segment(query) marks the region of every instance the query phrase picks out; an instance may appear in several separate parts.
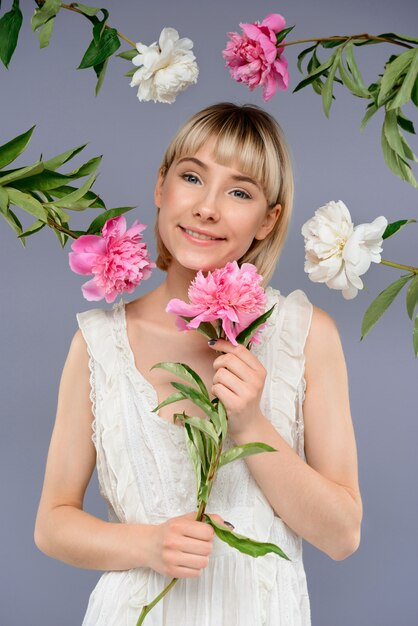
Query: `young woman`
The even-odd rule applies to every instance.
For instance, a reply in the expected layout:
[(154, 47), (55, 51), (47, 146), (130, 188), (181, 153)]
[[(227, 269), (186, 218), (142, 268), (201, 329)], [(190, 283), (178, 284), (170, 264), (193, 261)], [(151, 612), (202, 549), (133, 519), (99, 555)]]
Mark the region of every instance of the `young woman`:
[[(170, 298), (187, 299), (187, 289), (197, 270), (209, 271), (235, 260), (254, 263), (268, 284), (288, 231), (293, 197), (292, 165), (282, 132), (271, 116), (256, 106), (221, 103), (198, 112), (178, 132), (165, 153), (156, 185), (158, 265), (167, 275), (160, 287), (130, 302), (119, 301), (111, 310), (93, 309), (77, 315), (80, 329), (75, 333), (62, 374), (57, 411), (35, 531), (36, 544), (48, 555), (79, 567), (106, 570), (91, 595), (83, 626), (135, 626), (141, 607), (151, 601), (174, 576), (180, 580), (146, 617), (147, 626), (309, 626), (310, 618), (309, 598), (302, 558), (302, 537), (337, 561), (350, 556), (359, 546), (362, 506), (357, 474), (356, 446), (350, 412), (346, 367), (337, 327), (329, 315), (311, 304), (302, 290), (296, 290), (286, 296), (267, 286), (268, 305), (277, 304), (262, 334), (261, 343), (250, 350), (221, 340), (211, 347), (199, 332), (179, 333), (173, 316), (164, 311)], [(280, 545), (291, 561), (270, 554), (256, 559), (236, 551), (217, 539), (209, 525), (195, 521), (195, 479), (184, 441), (183, 427), (172, 423), (173, 409), (199, 415), (197, 408), (186, 401), (164, 407), (157, 415), (151, 410), (171, 393), (172, 374), (151, 366), (160, 361), (182, 361), (194, 368), (229, 411), (227, 446), (261, 440), (279, 451), (259, 454), (220, 468), (207, 508), (215, 520), (234, 525), (238, 533)], [(96, 462), (101, 490), (109, 506), (109, 522), (83, 512), (83, 497)]]

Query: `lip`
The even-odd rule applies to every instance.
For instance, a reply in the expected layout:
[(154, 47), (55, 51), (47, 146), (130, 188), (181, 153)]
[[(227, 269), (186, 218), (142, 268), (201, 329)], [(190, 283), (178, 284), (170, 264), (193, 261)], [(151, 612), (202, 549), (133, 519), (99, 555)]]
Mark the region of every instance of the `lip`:
[[(203, 246), (208, 246), (216, 244), (225, 241), (225, 238), (217, 237), (217, 235), (213, 233), (200, 229), (183, 226), (179, 225), (179, 228), (185, 238), (194, 243)], [(216, 237), (216, 239), (210, 239), (206, 240), (195, 237), (186, 232), (186, 229), (194, 232), (198, 234), (204, 235), (210, 237)]]

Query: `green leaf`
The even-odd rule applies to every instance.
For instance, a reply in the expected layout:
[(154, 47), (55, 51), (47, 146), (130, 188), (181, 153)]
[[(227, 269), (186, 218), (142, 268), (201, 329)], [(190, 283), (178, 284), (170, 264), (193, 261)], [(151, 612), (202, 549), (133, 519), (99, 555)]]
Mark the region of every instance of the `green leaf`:
[(326, 41), (321, 41), (320, 44), (322, 47), (327, 49), (330, 48), (336, 47), (344, 43), (347, 40), (344, 38), (337, 38), (337, 39)]
[(370, 95), (367, 89), (363, 91), (357, 84), (352, 77), (347, 71), (344, 65), (342, 57), (338, 66), (339, 73), (343, 82), (348, 89), (356, 96), (362, 98), (369, 98)]
[(40, 28), (39, 32), (39, 36), (40, 48), (44, 48), (48, 46), (51, 38), (55, 22), (55, 16), (49, 20)]
[(185, 399), (185, 395), (182, 393), (174, 393), (169, 396), (163, 401), (155, 407), (152, 411), (155, 412), (159, 411), (160, 409), (169, 404)]
[(406, 305), (408, 314), (411, 320), (412, 320), (416, 306), (418, 305), (418, 275), (415, 275), (415, 277), (410, 284), (407, 291), (406, 298)]
[(134, 57), (139, 55), (139, 53), (137, 49), (135, 48), (133, 49), (131, 49), (118, 54), (116, 56), (121, 58), (127, 60), (131, 61)]
[(405, 220), (401, 220), (388, 224), (382, 236), (383, 239), (386, 239), (394, 234), (403, 228), (406, 224), (411, 223), (416, 223), (417, 220), (413, 219), (403, 219)]
[(327, 118), (328, 116), (329, 118), (330, 106), (331, 108), (333, 90), (333, 86), (335, 75), (339, 65), (342, 53), (341, 47), (339, 48), (335, 54), (332, 66), (325, 82), (322, 92), (322, 99), (324, 112)]
[(414, 54), (411, 61), (406, 75), (399, 90), (396, 95), (392, 102), (389, 104), (388, 109), (398, 108), (405, 104), (411, 97), (412, 93), (415, 83), (418, 79), (418, 49), (415, 49)]
[(288, 34), (290, 32), (294, 29), (295, 26), (291, 26), (293, 27), (288, 27), (276, 33), (276, 46), (282, 42)]
[(0, 18), (0, 58), (7, 69), (17, 44), (20, 29), (22, 24), (23, 18), (19, 5), (19, 0), (13, 0), (12, 9)]
[(228, 424), (227, 421), (227, 413), (225, 408), (222, 402), (218, 399), (217, 408), (217, 412), (219, 419), (220, 431), (223, 439), (226, 437), (227, 433)]
[[(7, 191), (0, 186), (0, 213), (16, 233), (19, 237), (23, 231), (22, 226), (19, 220), (15, 214), (10, 210), (9, 205), (9, 199)], [(24, 236), (21, 240), (23, 246), (25, 247), (26, 242)]]
[(124, 73), (124, 77), (131, 77), (135, 74), (138, 69), (139, 68), (135, 67)]
[(333, 60), (334, 55), (331, 55), (324, 63), (320, 65), (314, 70), (304, 79), (300, 81), (293, 91), (293, 93), (301, 89), (310, 84), (317, 78), (325, 72), (332, 64), (334, 59)]
[(98, 19), (94, 21), (93, 30), (93, 40), (97, 43), (99, 42), (105, 30), (107, 24), (108, 16), (109, 18), (109, 13), (106, 9), (102, 8), (101, 11), (103, 14), (103, 19), (102, 21), (98, 20)]
[(0, 170), (6, 166), (15, 160), (26, 148), (31, 138), (35, 126), (34, 124), (29, 130), (22, 134), (14, 138), (8, 142), (0, 146)]
[(362, 324), (361, 335), (361, 340), (366, 336), (391, 304), (397, 295), (406, 283), (414, 277), (414, 274), (403, 276), (391, 284), (381, 292), (373, 302), (369, 306), (364, 315)]
[(20, 189), (47, 191), (52, 190), (55, 188), (62, 187), (66, 183), (72, 180), (72, 178), (58, 172), (47, 170), (45, 170), (40, 173), (15, 182), (13, 186)]
[(96, 179), (96, 175), (92, 174), (79, 189), (58, 200), (54, 200), (53, 203), (46, 203), (46, 207), (47, 206), (51, 205), (55, 207), (64, 207), (74, 205), (81, 199), (94, 183)]
[(46, 203), (46, 208), (49, 214), (51, 215), (53, 219), (63, 226), (68, 223), (69, 219), (69, 216), (62, 208), (49, 205), (49, 207)]
[(211, 438), (216, 445), (219, 445), (219, 439), (217, 434), (214, 428), (212, 423), (208, 420), (193, 416), (191, 417), (187, 417), (184, 421), (185, 424), (189, 424), (193, 428), (197, 429)]
[(398, 125), (405, 131), (415, 135), (415, 131), (414, 127), (413, 122), (406, 117), (401, 110), (400, 108), (397, 114), (397, 119)]
[(414, 104), (418, 107), (418, 78), (417, 78), (414, 84), (411, 94), (411, 99)]
[(182, 393), (183, 393), (184, 397), (189, 399), (200, 408), (211, 418), (215, 413), (211, 404), (204, 395), (198, 392), (193, 388), (178, 382), (171, 382), (170, 384), (176, 389)]
[(251, 338), (257, 329), (260, 325), (264, 324), (271, 315), (274, 309), (275, 305), (274, 304), (271, 308), (257, 318), (245, 329), (237, 335), (236, 340), (238, 344), (244, 345), (247, 339)]
[(186, 438), (186, 444), (188, 452), (190, 458), (195, 472), (196, 478), (197, 488), (197, 492), (199, 492), (201, 483), (202, 475), (202, 468), (201, 457), (198, 450), (195, 442), (194, 435), (192, 428), (189, 425), (185, 426)]
[(348, 67), (351, 73), (356, 84), (357, 84), (361, 91), (369, 92), (364, 82), (360, 71), (355, 58), (353, 46), (353, 42), (349, 42), (345, 48), (346, 58)]
[(73, 170), (67, 174), (69, 176), (73, 178), (76, 177), (78, 178), (89, 175), (96, 171), (101, 161), (102, 156), (98, 156), (91, 159), (87, 162), (80, 166), (80, 167)]
[(384, 159), (389, 168), (399, 177), (417, 188), (418, 184), (408, 163), (405, 161), (392, 149), (387, 141), (383, 127), (382, 126), (381, 142)]
[(95, 91), (95, 95), (97, 96), (102, 86), (107, 68), (108, 63), (109, 59), (106, 59), (105, 61), (93, 67), (97, 77), (97, 81)]
[(57, 15), (61, 8), (61, 0), (45, 0), (45, 1), (42, 7), (36, 9), (31, 21), (33, 31), (37, 30), (38, 28), (46, 23)]
[(115, 52), (121, 45), (116, 29), (110, 28), (106, 28), (98, 42), (93, 39), (83, 57), (78, 69), (83, 69), (95, 66), (103, 62)]
[(11, 204), (19, 207), (23, 209), (27, 212), (41, 220), (47, 223), (47, 213), (41, 203), (28, 193), (24, 193), (12, 187), (6, 187), (9, 198)]
[(366, 113), (363, 118), (361, 122), (360, 129), (363, 130), (370, 119), (376, 112), (378, 108), (375, 103), (370, 103), (367, 108)]
[(178, 362), (161, 362), (152, 366), (151, 370), (155, 368), (160, 368), (170, 372), (183, 379), (190, 383), (195, 385), (197, 389), (199, 389), (209, 402), (210, 402), (209, 394), (205, 385), (203, 381), (197, 373), (190, 367), (186, 364)]
[(39, 161), (35, 163), (28, 166), (16, 169), (10, 172), (5, 171), (5, 172), (0, 174), (0, 185), (4, 186), (4, 185), (14, 181), (18, 181), (40, 173), (44, 170), (43, 162)]
[(40, 230), (46, 226), (46, 223), (40, 220), (37, 220), (25, 231), (21, 234), (20, 233), (19, 238), (32, 235)]
[(397, 110), (386, 110), (383, 128), (383, 132), (385, 133), (387, 141), (391, 148), (403, 159), (417, 161), (417, 158), (403, 136), (399, 131), (398, 122)]
[(257, 454), (263, 452), (273, 452), (278, 450), (264, 443), (258, 442), (254, 442), (250, 443), (232, 447), (221, 454), (220, 458), (219, 467), (221, 467), (233, 461), (244, 458), (251, 455)]
[(391, 62), (386, 64), (384, 73), (381, 80), (381, 86), (378, 98), (378, 105), (380, 106), (383, 102), (384, 98), (389, 94), (396, 85), (401, 76), (407, 72), (409, 65), (410, 65), (415, 54), (415, 49), (411, 49), (399, 55)]
[(204, 520), (214, 528), (215, 533), (221, 540), (245, 554), (255, 557), (263, 556), (271, 552), (275, 553), (286, 560), (290, 561), (289, 557), (277, 546), (271, 543), (265, 543), (254, 540), (236, 533), (211, 519), (206, 513), (204, 516)]
[(78, 3), (73, 3), (75, 7), (79, 9), (84, 15), (89, 16), (94, 16), (102, 9), (88, 6), (77, 2)]
[(413, 332), (413, 345), (414, 351), (416, 358), (418, 355), (418, 314), (415, 318), (415, 320)]
[(86, 144), (82, 145), (64, 152), (44, 162), (45, 169), (50, 170), (55, 170), (62, 165), (68, 161), (84, 149), (88, 145)]
[(315, 50), (318, 44), (314, 44), (314, 45), (309, 47), (305, 49), (300, 53), (299, 54), (297, 58), (297, 66), (300, 72), (303, 73), (302, 64), (303, 60), (307, 54), (308, 54), (312, 51)]
[(119, 216), (137, 207), (122, 207), (110, 209), (100, 214), (90, 225), (87, 230), (87, 234), (96, 234), (100, 233), (104, 225), (107, 220)]
[(418, 43), (418, 39), (417, 38), (413, 38), (408, 36), (398, 35), (394, 33), (385, 33), (380, 35), (379, 36), (379, 37), (397, 40), (403, 41), (407, 42)]
[[(99, 196), (98, 196), (93, 192), (90, 191), (85, 194), (84, 198), (90, 207), (95, 208), (100, 208), (105, 209), (104, 203)], [(76, 190), (78, 188), (68, 185), (62, 185), (64, 186), (52, 188), (50, 191), (51, 196), (53, 196), (61, 198), (70, 193)], [(125, 212), (126, 210), (130, 210), (137, 207), (126, 207), (125, 210), (119, 209), (111, 209), (114, 211), (120, 211)], [(116, 216), (119, 213), (115, 213), (112, 217)], [(76, 210), (73, 207), (72, 210)], [(92, 201), (90, 204), (90, 200)]]

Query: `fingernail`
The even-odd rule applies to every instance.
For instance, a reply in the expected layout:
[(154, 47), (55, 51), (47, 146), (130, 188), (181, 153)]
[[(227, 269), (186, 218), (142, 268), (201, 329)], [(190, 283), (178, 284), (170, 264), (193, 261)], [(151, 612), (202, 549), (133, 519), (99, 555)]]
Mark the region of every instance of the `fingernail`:
[(224, 526), (225, 525), (231, 528), (231, 529), (235, 529), (235, 526), (229, 522), (224, 520), (223, 524), (224, 522)]
[(208, 345), (212, 346), (216, 344), (217, 340), (215, 339), (211, 339), (209, 340), (208, 341)]

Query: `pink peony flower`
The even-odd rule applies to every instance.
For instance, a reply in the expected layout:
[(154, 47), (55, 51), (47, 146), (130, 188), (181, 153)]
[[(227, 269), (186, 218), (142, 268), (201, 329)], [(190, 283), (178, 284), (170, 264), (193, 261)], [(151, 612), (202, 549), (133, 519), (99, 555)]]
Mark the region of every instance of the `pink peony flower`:
[(230, 70), (231, 76), (236, 80), (247, 84), (250, 90), (254, 90), (257, 86), (263, 86), (263, 97), (266, 102), (275, 94), (277, 88), (286, 89), (289, 81), (287, 60), (282, 54), (285, 46), (276, 44), (276, 34), (285, 28), (285, 20), (280, 14), (268, 14), (261, 24), (257, 22), (252, 24), (240, 23), (244, 35), (233, 32), (227, 34), (231, 38), (222, 54), (226, 61), (226, 65)]
[[(265, 309), (267, 298), (263, 289), (259, 284), (263, 277), (257, 273), (255, 265), (244, 263), (240, 268), (236, 261), (225, 264), (223, 268), (208, 272), (206, 277), (200, 270), (188, 289), (189, 304), (179, 299), (171, 299), (165, 311), (181, 316), (194, 318), (188, 322), (180, 318), (177, 323), (181, 330), (190, 330), (198, 328), (201, 322), (212, 322), (220, 320), (222, 324), (222, 328), (229, 341), (234, 345), (238, 345), (236, 339), (237, 335), (251, 324)], [(256, 343), (258, 339), (257, 332), (251, 340)]]
[(69, 265), (74, 272), (85, 275), (90, 274), (95, 275), (92, 279), (82, 285), (83, 296), (89, 301), (105, 299), (109, 303), (114, 301), (118, 294), (125, 292), (132, 293), (142, 280), (147, 279), (155, 265), (149, 259), (148, 251), (145, 243), (140, 243), (141, 232), (147, 227), (136, 220), (127, 231), (125, 217), (121, 215), (107, 220), (102, 229), (102, 236), (96, 235), (82, 235), (72, 243), (72, 250), (69, 254)]

